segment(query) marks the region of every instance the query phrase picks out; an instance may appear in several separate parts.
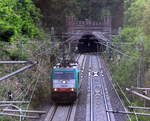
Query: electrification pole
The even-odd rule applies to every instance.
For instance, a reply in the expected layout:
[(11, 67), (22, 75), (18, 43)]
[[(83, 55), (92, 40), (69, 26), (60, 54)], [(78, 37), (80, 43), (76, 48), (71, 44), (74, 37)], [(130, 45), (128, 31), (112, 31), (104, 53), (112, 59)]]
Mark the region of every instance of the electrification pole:
[(140, 54), (139, 65), (139, 69), (137, 83), (137, 87), (144, 87), (144, 51), (143, 38), (141, 38), (141, 42), (138, 47), (139, 49)]

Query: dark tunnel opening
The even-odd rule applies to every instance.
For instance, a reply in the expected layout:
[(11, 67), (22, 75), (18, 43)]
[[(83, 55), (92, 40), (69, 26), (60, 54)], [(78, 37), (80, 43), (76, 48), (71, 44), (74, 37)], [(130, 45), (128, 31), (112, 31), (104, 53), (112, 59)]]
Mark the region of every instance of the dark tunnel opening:
[(92, 53), (97, 52), (104, 52), (106, 49), (105, 43), (100, 41), (97, 39), (96, 38), (94, 35), (86, 35), (82, 36), (83, 37), (79, 40), (78, 47), (78, 52), (81, 53), (91, 53), (94, 52)]

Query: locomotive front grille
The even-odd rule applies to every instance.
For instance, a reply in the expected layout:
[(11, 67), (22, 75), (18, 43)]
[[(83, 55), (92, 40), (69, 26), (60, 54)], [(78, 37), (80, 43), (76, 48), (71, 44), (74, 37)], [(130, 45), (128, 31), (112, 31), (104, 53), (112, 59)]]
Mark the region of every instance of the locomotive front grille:
[(77, 93), (75, 92), (53, 92), (52, 95), (52, 100), (56, 102), (57, 103), (70, 103), (76, 100), (77, 96)]

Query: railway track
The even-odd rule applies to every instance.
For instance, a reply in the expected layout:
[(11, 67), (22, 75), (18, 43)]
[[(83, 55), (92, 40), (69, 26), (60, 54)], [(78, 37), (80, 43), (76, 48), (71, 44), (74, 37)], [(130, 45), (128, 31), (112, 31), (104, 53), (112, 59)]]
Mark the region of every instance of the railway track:
[(108, 94), (106, 85), (104, 83), (104, 79), (103, 70), (100, 61), (96, 55), (91, 55), (90, 58), (89, 68), (88, 87), (87, 101), (86, 116), (86, 121), (115, 121), (115, 119), (113, 115), (108, 113), (107, 110), (111, 108), (110, 102)]
[(64, 121), (70, 121), (70, 118), (72, 110), (72, 105), (66, 106), (65, 106), (51, 105), (53, 106), (51, 107), (45, 120), (46, 121), (61, 121), (59, 120)]
[[(65, 106), (53, 104), (50, 109), (49, 112), (48, 112), (46, 117), (44, 121), (74, 121), (75, 114), (78, 103), (78, 99), (77, 99), (74, 104), (70, 105), (63, 105)], [(86, 57), (85, 55), (79, 55), (78, 57), (77, 55), (76, 61), (78, 61), (80, 66), (81, 73), (80, 74), (80, 80), (81, 80), (79, 84), (79, 88), (81, 87), (83, 79), (84, 65), (85, 65)]]
[(112, 80), (108, 77), (107, 70), (106, 72), (107, 69), (103, 60), (100, 56), (96, 55), (91, 55), (90, 64), (90, 68), (89, 73), (92, 73), (90, 74), (89, 75), (89, 79), (90, 95), (90, 108), (88, 112), (90, 113), (90, 117), (87, 115), (88, 116), (86, 121), (124, 121), (128, 120), (127, 115), (118, 114), (114, 114), (107, 111), (110, 110), (119, 110), (124, 111), (126, 110), (121, 100), (113, 86)]
[(102, 62), (101, 62), (99, 57), (97, 56), (96, 55), (97, 64), (98, 62), (98, 67), (100, 74), (101, 79), (100, 82), (102, 86), (100, 87), (102, 87), (102, 91), (103, 97), (105, 108), (107, 119), (107, 121), (115, 121), (115, 119), (114, 115), (113, 115), (106, 111), (113, 108), (112, 107), (110, 103), (110, 99), (108, 93), (107, 86), (105, 82), (104, 73)]

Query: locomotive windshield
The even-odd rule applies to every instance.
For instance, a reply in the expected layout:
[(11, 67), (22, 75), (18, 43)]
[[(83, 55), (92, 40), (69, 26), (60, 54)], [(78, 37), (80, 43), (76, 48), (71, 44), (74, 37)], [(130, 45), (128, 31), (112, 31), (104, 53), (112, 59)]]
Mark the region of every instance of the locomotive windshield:
[(72, 71), (56, 71), (55, 73), (54, 71), (53, 79), (61, 80), (64, 79), (62, 80), (67, 80), (74, 79), (74, 72)]

